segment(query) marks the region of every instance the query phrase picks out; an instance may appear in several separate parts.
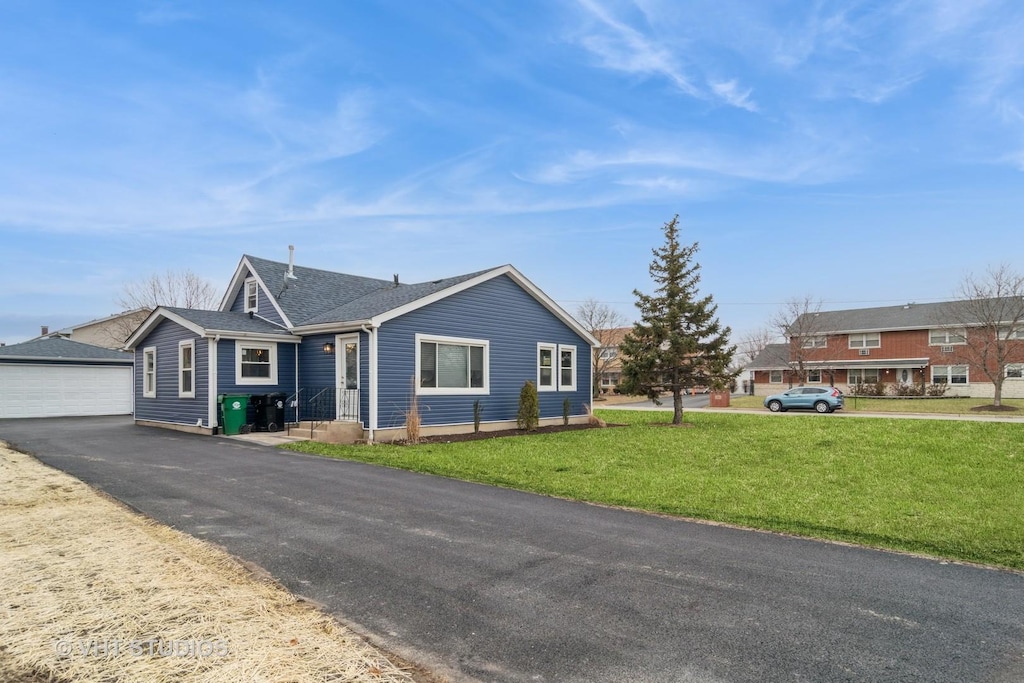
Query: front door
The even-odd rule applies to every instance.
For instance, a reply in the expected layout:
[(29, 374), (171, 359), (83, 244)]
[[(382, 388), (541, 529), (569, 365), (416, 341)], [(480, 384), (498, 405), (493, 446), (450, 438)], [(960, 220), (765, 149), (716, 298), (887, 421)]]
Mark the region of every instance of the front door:
[(337, 419), (343, 421), (357, 421), (359, 417), (359, 340), (358, 335), (339, 335), (336, 340), (337, 357), (336, 366), (336, 375), (338, 380), (337, 393)]

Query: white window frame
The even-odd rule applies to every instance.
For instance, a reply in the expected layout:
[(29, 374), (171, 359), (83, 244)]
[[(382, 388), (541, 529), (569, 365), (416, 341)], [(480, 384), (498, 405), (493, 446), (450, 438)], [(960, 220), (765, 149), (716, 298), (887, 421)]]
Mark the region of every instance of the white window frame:
[[(277, 343), (242, 340), (236, 340), (235, 347), (235, 385), (277, 385), (278, 381)], [(244, 349), (261, 349), (269, 351), (270, 376), (265, 378), (261, 377), (242, 377), (242, 358)]]
[[(847, 371), (847, 383), (852, 386), (859, 384), (876, 384), (880, 381), (881, 373), (878, 368), (852, 368)], [(869, 372), (874, 374), (874, 378), (866, 380), (864, 375)], [(856, 373), (856, 379), (852, 378), (854, 373)]]
[(880, 335), (879, 331), (872, 333), (848, 334), (848, 349), (875, 348), (880, 348), (881, 344)]
[(806, 349), (823, 348), (827, 348), (828, 337), (819, 335), (805, 338), (801, 340), (801, 348)]
[[(807, 382), (810, 383), (818, 384), (822, 383), (822, 370), (807, 370)], [(813, 378), (816, 376), (816, 379)]]
[[(929, 329), (929, 346), (966, 345), (966, 328), (943, 328), (941, 329)], [(955, 340), (951, 339), (954, 335), (960, 339)]]
[[(557, 391), (558, 387), (558, 378), (560, 373), (558, 348), (557, 344), (547, 343), (537, 343), (536, 364), (537, 368), (536, 381), (536, 385), (538, 392), (550, 392)], [(549, 351), (551, 356), (550, 377), (551, 377), (550, 384), (546, 385), (542, 384), (541, 377), (541, 351)]]
[[(784, 370), (769, 370), (769, 384), (782, 384), (784, 381)], [(775, 379), (777, 373), (778, 379)]]
[[(143, 398), (156, 398), (157, 394), (157, 347), (145, 347), (143, 351)], [(152, 371), (150, 371), (148, 359), (152, 357)]]
[[(178, 346), (178, 398), (195, 398), (196, 388), (196, 371), (195, 340), (181, 340)], [(186, 392), (183, 388), (185, 371), (191, 374), (190, 378), (191, 390)], [(184, 365), (185, 355), (185, 349), (189, 349), (190, 353), (190, 366), (186, 369)]]
[(599, 354), (599, 359), (607, 361), (617, 358), (618, 354), (617, 347), (613, 346), (609, 347), (601, 347)]
[[(558, 362), (557, 366), (558, 374), (558, 391), (576, 391), (577, 385), (577, 350), (575, 345), (560, 345), (558, 347), (558, 352), (557, 356)], [(572, 382), (568, 384), (562, 383), (562, 372), (565, 368), (562, 365), (562, 353), (566, 351), (571, 352), (571, 365), (570, 367)]]
[(1005, 366), (1004, 373), (1005, 379), (1024, 379), (1024, 363), (1010, 363)]
[[(970, 384), (969, 373), (969, 367), (966, 365), (935, 365), (931, 367), (931, 384), (944, 384), (947, 386), (965, 386)], [(946, 368), (942, 381), (936, 381), (936, 371), (940, 368)], [(962, 382), (952, 382), (953, 376), (962, 376), (966, 379)], [(954, 373), (954, 368), (963, 368), (963, 373)]]
[[(258, 303), (259, 285), (255, 278), (250, 277), (245, 280), (243, 290), (244, 294), (243, 309), (245, 313), (254, 312), (258, 312)], [(253, 303), (250, 306), (250, 297)]]
[[(489, 385), (489, 340), (422, 334), (416, 333), (415, 338), (415, 392), (419, 395), (486, 395), (490, 394)], [(479, 347), (483, 349), (482, 355), (483, 387), (421, 387), (421, 347), (423, 343), (427, 343), (473, 347)], [(471, 379), (467, 374), (467, 381), (470, 383)]]

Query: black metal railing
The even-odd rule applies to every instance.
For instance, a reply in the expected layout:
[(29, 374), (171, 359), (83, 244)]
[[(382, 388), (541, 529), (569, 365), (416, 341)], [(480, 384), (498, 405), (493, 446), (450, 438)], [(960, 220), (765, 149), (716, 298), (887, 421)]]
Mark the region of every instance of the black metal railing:
[(306, 417), (310, 422), (310, 438), (312, 438), (315, 429), (326, 422), (333, 421), (335, 417), (336, 403), (336, 390), (331, 387), (327, 387), (318, 390), (310, 389), (311, 396), (306, 403), (307, 413)]

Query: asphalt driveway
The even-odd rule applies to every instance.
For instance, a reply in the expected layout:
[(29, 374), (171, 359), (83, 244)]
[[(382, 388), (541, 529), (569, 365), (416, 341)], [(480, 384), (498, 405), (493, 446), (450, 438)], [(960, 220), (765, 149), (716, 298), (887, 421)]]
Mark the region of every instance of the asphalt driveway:
[(1024, 575), (617, 510), (366, 465), (294, 454), (232, 440), (137, 427), (124, 418), (0, 421), (1, 438), (105, 491), (155, 519), (221, 545), (238, 556), (262, 566), (293, 591), (308, 596), (385, 647), (461, 680), (537, 681), (1024, 681)]

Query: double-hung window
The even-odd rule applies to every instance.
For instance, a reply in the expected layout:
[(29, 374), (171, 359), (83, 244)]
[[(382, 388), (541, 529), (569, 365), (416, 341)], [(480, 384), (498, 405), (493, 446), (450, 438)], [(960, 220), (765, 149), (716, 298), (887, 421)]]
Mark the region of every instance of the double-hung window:
[(184, 340), (179, 342), (178, 353), (178, 375), (179, 381), (178, 386), (179, 390), (178, 392), (179, 398), (195, 398), (195, 373), (194, 369), (195, 361), (195, 340)]
[(806, 337), (801, 340), (801, 347), (805, 349), (823, 348), (827, 347), (827, 336), (809, 336), (811, 337)]
[(807, 377), (807, 383), (821, 383), (821, 370), (808, 370)]
[(865, 369), (852, 369), (848, 370), (848, 377), (847, 381), (849, 385), (864, 384), (874, 384), (879, 382), (879, 370), (876, 368), (867, 368)]
[(417, 334), (416, 342), (417, 392), (421, 394), (489, 394), (489, 342), (484, 340), (422, 335)]
[(968, 369), (966, 365), (937, 365), (932, 367), (932, 383), (937, 384), (968, 384)]
[(769, 370), (769, 383), (774, 384), (781, 384), (783, 381), (783, 370)]
[(1019, 379), (1024, 378), (1024, 364), (1018, 364), (1008, 364), (1005, 368), (1005, 377), (1008, 378)]
[(258, 284), (255, 278), (247, 278), (244, 284), (244, 312), (258, 312)]
[(277, 373), (277, 344), (268, 342), (252, 342), (239, 339), (236, 343), (236, 384), (243, 385), (276, 385), (278, 380)]
[(157, 394), (157, 373), (157, 351), (156, 347), (146, 347), (143, 352), (143, 397), (148, 398), (155, 398)]
[(933, 329), (929, 331), (929, 345), (945, 345), (966, 344), (966, 332), (963, 328), (955, 329), (944, 328), (942, 329)]
[(875, 332), (873, 333), (851, 334), (849, 336), (848, 348), (852, 349), (873, 348), (880, 348), (880, 333)]
[(538, 343), (537, 350), (537, 391), (576, 391), (576, 346), (545, 343)]

